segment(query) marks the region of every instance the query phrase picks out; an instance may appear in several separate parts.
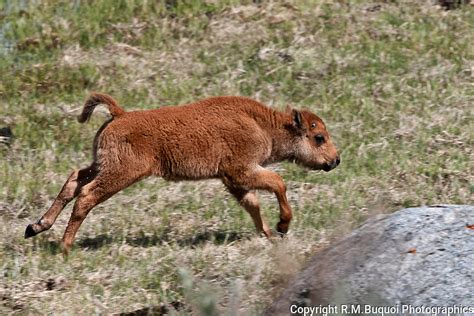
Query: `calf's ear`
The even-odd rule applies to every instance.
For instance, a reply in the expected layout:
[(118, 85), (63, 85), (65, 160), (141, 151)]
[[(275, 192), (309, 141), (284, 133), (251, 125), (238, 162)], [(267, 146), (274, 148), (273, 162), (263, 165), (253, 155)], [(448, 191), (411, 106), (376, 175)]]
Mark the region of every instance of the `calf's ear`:
[(291, 114), (293, 126), (297, 129), (301, 131), (302, 131), (306, 128), (304, 128), (303, 120), (302, 116), (300, 112), (294, 109), (292, 109)]

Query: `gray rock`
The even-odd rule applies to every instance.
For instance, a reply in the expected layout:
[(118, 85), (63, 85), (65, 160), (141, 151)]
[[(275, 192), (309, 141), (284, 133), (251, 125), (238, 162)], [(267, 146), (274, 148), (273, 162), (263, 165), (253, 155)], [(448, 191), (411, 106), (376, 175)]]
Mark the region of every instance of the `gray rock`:
[(440, 306), (459, 305), (472, 306), (474, 302), (474, 229), (467, 226), (474, 224), (474, 206), (458, 205), (440, 205), (436, 206), (403, 209), (392, 214), (368, 221), (347, 237), (319, 252), (311, 259), (307, 266), (290, 284), (266, 311), (266, 315), (289, 315), (290, 305), (307, 306), (315, 306), (329, 304), (368, 304), (374, 306), (411, 304), (415, 306)]

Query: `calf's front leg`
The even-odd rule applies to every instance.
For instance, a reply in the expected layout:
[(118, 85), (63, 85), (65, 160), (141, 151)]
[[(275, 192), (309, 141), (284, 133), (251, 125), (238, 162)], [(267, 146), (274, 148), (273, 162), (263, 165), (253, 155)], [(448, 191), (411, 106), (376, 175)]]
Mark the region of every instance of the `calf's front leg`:
[(236, 198), (239, 203), (251, 216), (258, 234), (263, 233), (267, 238), (271, 237), (272, 233), (270, 229), (266, 223), (263, 219), (261, 215), (259, 203), (256, 193), (242, 188), (233, 187), (227, 184), (228, 191)]
[(244, 188), (251, 190), (264, 190), (272, 192), (276, 195), (280, 209), (280, 220), (277, 225), (277, 231), (282, 234), (286, 234), (288, 230), (292, 217), (292, 210), (288, 202), (286, 195), (286, 187), (281, 176), (274, 172), (266, 169), (258, 165), (256, 169), (243, 171), (237, 168), (235, 173), (229, 174), (226, 178), (225, 182), (231, 183), (234, 186)]

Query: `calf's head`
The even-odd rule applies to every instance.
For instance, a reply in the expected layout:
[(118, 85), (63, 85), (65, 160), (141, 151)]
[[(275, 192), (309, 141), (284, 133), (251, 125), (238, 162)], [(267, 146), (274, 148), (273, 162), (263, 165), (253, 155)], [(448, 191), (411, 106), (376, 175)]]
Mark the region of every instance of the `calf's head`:
[(293, 135), (292, 139), (293, 143), (293, 157), (297, 163), (314, 170), (323, 170), (327, 172), (337, 167), (340, 162), (340, 157), (335, 146), (332, 141), (324, 123), (318, 116), (306, 110), (299, 111), (294, 109), (291, 112), (291, 124), (290, 129)]

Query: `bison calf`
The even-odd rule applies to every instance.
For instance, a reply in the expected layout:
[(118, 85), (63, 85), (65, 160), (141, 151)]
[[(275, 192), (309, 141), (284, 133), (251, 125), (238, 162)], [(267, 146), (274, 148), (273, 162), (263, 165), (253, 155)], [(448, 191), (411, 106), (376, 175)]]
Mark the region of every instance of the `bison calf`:
[(50, 228), (62, 210), (72, 199), (77, 198), (62, 241), (64, 254), (69, 252), (79, 227), (92, 208), (128, 186), (150, 175), (160, 176), (168, 180), (191, 180), (219, 178), (251, 216), (258, 231), (270, 236), (272, 232), (262, 219), (255, 190), (265, 190), (275, 193), (280, 207), (280, 220), (277, 225), (277, 232), (286, 233), (292, 217), (292, 211), (286, 196), (286, 187), (281, 177), (276, 173), (264, 168), (268, 164), (285, 160), (293, 161), (312, 169), (329, 171), (339, 165), (340, 159), (323, 122), (318, 116), (306, 110), (279, 112), (251, 99), (242, 97), (215, 97), (190, 104), (144, 111), (125, 112), (112, 97), (94, 92), (87, 100), (78, 121), (82, 123), (87, 121), (98, 104), (106, 104), (113, 118), (103, 124), (95, 136), (93, 150), (93, 162), (89, 167), (72, 172), (51, 207), (36, 223), (28, 225), (25, 232), (26, 239)]

